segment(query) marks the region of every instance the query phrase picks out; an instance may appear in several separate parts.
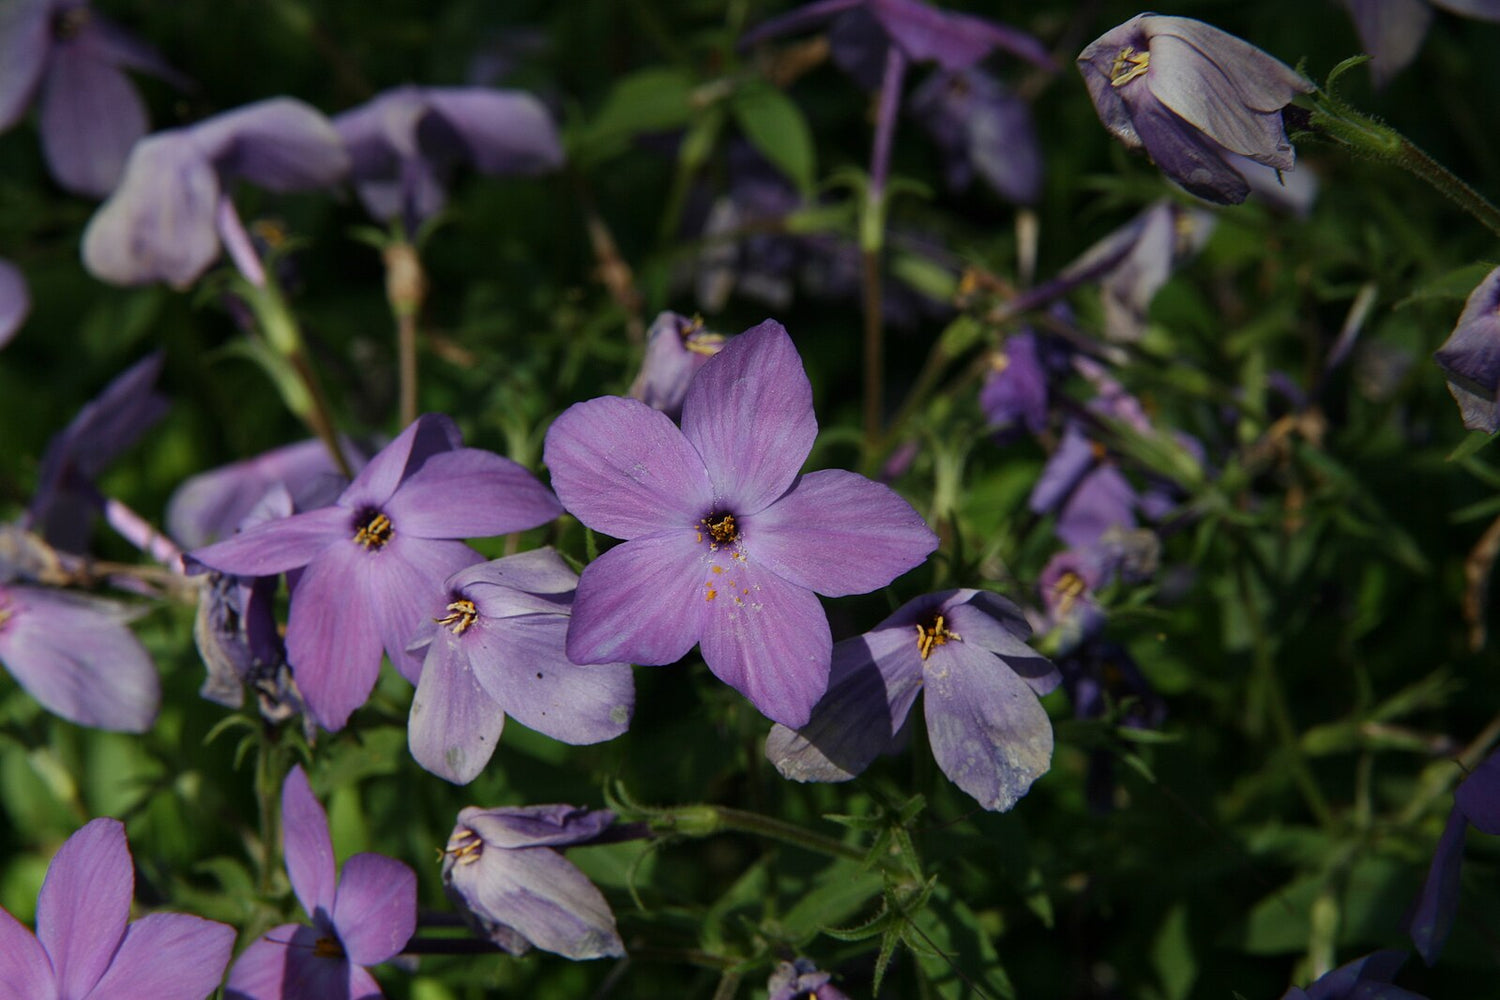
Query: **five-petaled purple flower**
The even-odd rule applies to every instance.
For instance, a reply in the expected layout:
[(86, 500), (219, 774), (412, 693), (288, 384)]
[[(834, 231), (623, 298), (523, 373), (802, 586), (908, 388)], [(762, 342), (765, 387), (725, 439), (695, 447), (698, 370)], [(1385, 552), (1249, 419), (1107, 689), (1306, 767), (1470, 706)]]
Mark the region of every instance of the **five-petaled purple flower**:
[(37, 930), (35, 936), (6, 911), (0, 908), (0, 995), (9, 1000), (138, 1000), (203, 1000), (217, 989), (235, 942), (233, 927), (181, 913), (153, 913), (131, 923), (129, 919), (134, 889), (134, 868), (123, 825), (117, 820), (101, 817), (91, 821), (69, 837), (51, 861), (37, 903)]
[(795, 731), (779, 724), (772, 728), (765, 747), (766, 756), (785, 777), (800, 781), (844, 781), (859, 774), (879, 755), (893, 747), (920, 690), (926, 688), (925, 715), (933, 754), (946, 775), (988, 810), (1007, 811), (1050, 766), (1053, 743), (1052, 726), (1037, 697), (1052, 691), (1062, 679), (1054, 666), (1024, 643), (1031, 631), (1014, 604), (992, 593), (967, 589), (934, 593), (909, 601), (870, 632), (835, 645), (829, 689), (807, 724)]
[(1225, 158), (1231, 152), (1286, 172), (1294, 167), (1294, 151), (1285, 134), (1281, 111), (1299, 94), (1311, 91), (1312, 84), (1289, 67), (1244, 41), (1206, 23), (1189, 18), (1141, 14), (1102, 35), (1080, 53), (1077, 62), (1105, 128), (1131, 149), (1144, 149), (1166, 176), (1200, 198), (1223, 204), (1243, 202), (1250, 186)]
[(309, 917), (312, 925), (285, 924), (274, 927), (249, 946), (236, 961), (226, 984), (226, 1000), (366, 1000), (384, 995), (366, 968), (398, 955), (415, 930), (417, 882), (413, 869), (401, 862), (372, 852), (349, 856), (338, 873), (326, 815), (312, 792), (301, 766), (294, 766), (284, 782), (281, 800), (285, 862), (293, 891)]
[(577, 960), (624, 955), (610, 907), (600, 892), (578, 868), (565, 859), (558, 848), (597, 841), (614, 820), (613, 812), (584, 810), (563, 804), (490, 809), (463, 808), (443, 854), (444, 887), (483, 934), (511, 954), (523, 954), (533, 946)]
[(483, 559), (460, 539), (504, 534), (539, 526), (562, 512), (556, 498), (524, 468), (507, 458), (462, 446), (457, 427), (445, 416), (427, 415), (418, 419), (368, 463), (332, 505), (261, 525), (189, 555), (189, 565), (244, 576), (266, 576), (306, 567), (293, 589), (286, 638), (288, 656), (309, 709), (321, 726), (336, 731), (367, 698), (377, 679), (382, 647), (409, 681), (417, 682), (421, 661), (405, 651), (448, 576)]
[(799, 474), (817, 433), (810, 384), (791, 339), (779, 323), (769, 320), (729, 341), (694, 377), (683, 405), (681, 429), (663, 414), (634, 399), (603, 397), (573, 405), (551, 425), (543, 453), (554, 487), (568, 510), (590, 528), (628, 540), (604, 553), (582, 571), (566, 648), (573, 662), (673, 663), (699, 642), (707, 666), (774, 721), (802, 726), (827, 686), (832, 643), (828, 621), (816, 595), (839, 596), (869, 592), (919, 564), (937, 546), (937, 538), (907, 502), (888, 488), (849, 471), (829, 470)]
[(1418, 951), (1429, 966), (1436, 961), (1449, 935), (1457, 909), (1460, 886), (1460, 871), (1466, 834), (1469, 825), (1489, 835), (1500, 835), (1500, 750), (1493, 753), (1460, 782), (1454, 793), (1454, 804), (1434, 854), (1426, 881), (1405, 922)]
[(473, 780), (491, 757), (507, 715), (538, 731), (568, 744), (589, 744), (611, 739), (627, 731), (634, 704), (633, 676), (629, 664), (575, 665), (564, 650), (577, 576), (553, 549), (541, 549), (469, 567), (448, 578), (441, 608), (420, 631), (409, 649), (426, 652), (409, 719), (409, 742), (413, 755), (426, 769), (458, 784)]
[(807, 958), (798, 958), (793, 962), (781, 962), (768, 981), (769, 1000), (848, 1000), (847, 995), (832, 985), (830, 974), (817, 968), (816, 964)]
[(1490, 433), (1500, 430), (1500, 268), (1496, 268), (1471, 292), (1454, 330), (1433, 356), (1447, 381), (1449, 390), (1459, 406), (1465, 427)]

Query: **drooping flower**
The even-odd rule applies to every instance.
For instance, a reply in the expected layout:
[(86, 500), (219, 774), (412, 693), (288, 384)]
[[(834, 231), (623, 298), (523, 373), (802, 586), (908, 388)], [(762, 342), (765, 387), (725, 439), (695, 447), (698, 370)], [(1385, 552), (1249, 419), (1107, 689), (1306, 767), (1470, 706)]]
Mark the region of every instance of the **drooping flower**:
[(818, 969), (815, 963), (805, 958), (798, 958), (792, 962), (781, 962), (768, 981), (769, 1000), (848, 1000), (847, 995), (832, 985), (830, 974)]
[(975, 67), (960, 71), (935, 70), (911, 95), (907, 110), (930, 135), (943, 155), (948, 189), (958, 192), (966, 190), (976, 175), (1006, 200), (1025, 205), (1035, 203), (1041, 195), (1042, 159), (1029, 105), (994, 77)]
[(123, 825), (116, 819), (95, 818), (65, 840), (50, 863), (37, 902), (36, 935), (0, 908), (0, 994), (11, 1000), (106, 1000), (110, 998), (150, 998), (154, 1000), (204, 1000), (217, 990), (235, 942), (233, 927), (181, 913), (153, 913), (133, 922), (129, 919), (134, 890), (134, 868)]
[(843, 781), (854, 777), (894, 744), (919, 691), (925, 689), (924, 711), (933, 754), (945, 775), (988, 810), (1007, 811), (1050, 766), (1053, 743), (1052, 727), (1038, 697), (1052, 691), (1062, 679), (1055, 667), (1023, 642), (1031, 631), (1014, 604), (996, 595), (978, 590), (952, 590), (927, 595), (908, 602), (868, 633), (836, 644), (828, 692), (815, 708), (810, 721), (797, 729), (774, 725), (766, 742), (766, 756), (784, 776), (797, 781)]
[(40, 129), (44, 155), (53, 178), (71, 193), (103, 198), (115, 187), (132, 146), (148, 131), (146, 107), (122, 70), (130, 69), (153, 74), (181, 87), (186, 81), (168, 66), (155, 49), (95, 12), (85, 0), (12, 0), (0, 9), (0, 133), (16, 124), (39, 93), (40, 97)]
[(401, 219), (410, 234), (445, 205), (447, 181), (454, 167), (462, 162), (491, 175), (535, 174), (557, 169), (565, 157), (552, 116), (538, 99), (524, 92), (477, 87), (459, 88), (420, 87), (409, 85), (389, 90), (363, 105), (335, 117), (334, 125), (349, 150), (356, 191), (370, 214), (380, 220)]
[(462, 810), (444, 851), (442, 876), (448, 893), (483, 934), (510, 954), (523, 954), (533, 946), (577, 960), (622, 956), (624, 951), (609, 904), (587, 877), (563, 856), (559, 848), (597, 841), (614, 820), (614, 813), (558, 805), (488, 809), (469, 807)]
[(832, 636), (817, 594), (836, 596), (869, 592), (917, 565), (935, 548), (938, 540), (912, 507), (887, 487), (839, 469), (799, 474), (817, 433), (810, 384), (789, 336), (779, 323), (769, 320), (733, 339), (698, 372), (688, 389), (680, 426), (637, 400), (603, 397), (574, 405), (551, 424), (543, 452), (555, 488), (567, 509), (592, 529), (627, 540), (586, 566), (580, 579), (566, 649), (573, 662), (673, 663), (699, 643), (707, 667), (775, 721), (801, 726), (827, 685)]
[(1454, 794), (1454, 804), (1434, 854), (1428, 875), (1420, 893), (1405, 921), (1417, 950), (1429, 966), (1435, 963), (1449, 935), (1457, 909), (1460, 886), (1460, 872), (1465, 838), (1469, 825), (1489, 835), (1500, 835), (1500, 752), (1493, 752), (1458, 784)]
[(541, 525), (562, 511), (555, 497), (524, 468), (504, 457), (462, 446), (457, 428), (447, 416), (427, 415), (418, 419), (368, 463), (332, 505), (263, 524), (189, 555), (189, 570), (213, 569), (240, 576), (261, 577), (306, 567), (292, 593), (286, 637), (287, 651), (299, 687), (315, 720), (326, 729), (337, 731), (368, 696), (377, 679), (382, 648), (407, 679), (417, 682), (421, 661), (405, 650), (448, 576), (483, 559), (460, 539), (504, 534)]
[(0, 258), (0, 347), (4, 346), (16, 333), (26, 318), (31, 308), (29, 292), (25, 281), (21, 273), (15, 266)]
[(226, 986), (226, 1000), (326, 1000), (340, 997), (361, 1000), (384, 995), (367, 968), (397, 956), (415, 931), (417, 879), (411, 868), (398, 860), (372, 853), (354, 854), (337, 870), (326, 814), (314, 796), (301, 765), (294, 766), (284, 782), (281, 799), (285, 863), (291, 886), (312, 924), (282, 924), (269, 930), (246, 949), (231, 968)]
[(708, 359), (720, 350), (727, 339), (724, 335), (707, 331), (700, 319), (689, 318), (673, 312), (663, 312), (653, 322), (648, 332), (645, 358), (628, 394), (675, 419), (680, 416), (683, 401), (692, 378)]
[(1470, 294), (1454, 330), (1433, 356), (1447, 381), (1449, 390), (1459, 407), (1466, 428), (1493, 433), (1500, 428), (1500, 268), (1495, 268)]
[(409, 719), (409, 742), (413, 755), (426, 769), (458, 784), (472, 781), (490, 759), (507, 714), (533, 729), (571, 745), (597, 743), (621, 735), (628, 727), (634, 704), (633, 676), (629, 664), (575, 665), (564, 650), (577, 576), (553, 549), (541, 549), (469, 567), (447, 579), (443, 609), (419, 631), (410, 649), (426, 652)]
[(1422, 996), (1392, 984), (1392, 979), (1408, 957), (1408, 952), (1394, 949), (1385, 949), (1356, 959), (1327, 973), (1306, 988), (1290, 987), (1280, 1000), (1426, 1000)]
[(161, 281), (180, 288), (191, 284), (219, 257), (221, 242), (241, 259), (249, 253), (247, 237), (229, 195), (234, 182), (242, 179), (277, 193), (335, 186), (349, 172), (349, 158), (337, 132), (323, 115), (301, 101), (283, 97), (257, 102), (189, 126), (162, 131), (141, 140), (132, 151), (119, 186), (90, 221), (83, 240), (83, 260), (90, 273), (111, 284), (132, 285)]
[(1222, 204), (1241, 203), (1250, 191), (1246, 181), (1225, 158), (1231, 152), (1286, 172), (1294, 167), (1294, 151), (1285, 134), (1281, 111), (1299, 94), (1311, 91), (1312, 84), (1289, 67), (1244, 41), (1206, 23), (1188, 18), (1141, 14), (1102, 35), (1080, 53), (1077, 62), (1103, 124), (1109, 132), (1131, 149), (1144, 149), (1168, 178), (1199, 197)]

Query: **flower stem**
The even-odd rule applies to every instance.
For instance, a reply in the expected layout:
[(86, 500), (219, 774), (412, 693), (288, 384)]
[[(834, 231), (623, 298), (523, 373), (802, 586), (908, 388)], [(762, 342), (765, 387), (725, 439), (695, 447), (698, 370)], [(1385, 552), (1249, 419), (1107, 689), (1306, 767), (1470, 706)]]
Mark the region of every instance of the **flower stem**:
[(397, 328), (399, 383), (399, 426), (404, 429), (416, 420), (418, 412), (417, 318), (427, 293), (427, 279), (416, 247), (399, 235), (383, 248), (386, 294)]
[(616, 804), (617, 812), (639, 815), (654, 834), (700, 838), (727, 832), (740, 832), (777, 841), (829, 856), (864, 862), (867, 853), (861, 848), (809, 830), (801, 826), (756, 813), (722, 806), (696, 805), (656, 808), (634, 806), (627, 803)]
[(897, 45), (890, 45), (878, 101), (875, 133), (872, 148), (870, 174), (860, 219), (859, 236), (863, 282), (863, 436), (865, 463), (869, 467), (876, 461), (882, 430), (884, 367), (881, 258), (884, 240), (886, 205), (886, 186), (901, 91), (906, 65), (906, 58)]

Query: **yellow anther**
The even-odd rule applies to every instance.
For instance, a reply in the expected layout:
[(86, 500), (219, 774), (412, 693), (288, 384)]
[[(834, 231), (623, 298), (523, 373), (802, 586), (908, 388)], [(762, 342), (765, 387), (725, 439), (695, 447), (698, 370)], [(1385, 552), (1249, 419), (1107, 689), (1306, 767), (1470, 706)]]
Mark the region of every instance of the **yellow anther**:
[(950, 641), (962, 641), (961, 636), (946, 627), (944, 615), (937, 615), (934, 621), (929, 625), (917, 624), (917, 646), (922, 660), (926, 661), (934, 647), (944, 645)]
[(1053, 592), (1058, 598), (1057, 614), (1064, 617), (1071, 609), (1074, 603), (1082, 596), (1086, 589), (1086, 583), (1079, 575), (1072, 571), (1065, 571), (1053, 585)]
[(379, 549), (389, 542), (393, 534), (393, 525), (389, 518), (383, 513), (376, 513), (367, 523), (359, 528), (355, 536), (355, 541), (367, 549)]
[(343, 946), (334, 938), (325, 936), (318, 939), (313, 946), (313, 954), (319, 957), (330, 958), (342, 958), (346, 955)]
[(734, 517), (731, 513), (724, 513), (710, 516), (703, 522), (715, 544), (726, 544), (734, 541), (737, 537), (737, 529)]
[(483, 849), (483, 841), (478, 836), (468, 829), (460, 828), (449, 840), (443, 851), (444, 855), (453, 855), (457, 864), (471, 864), (479, 860)]
[(471, 600), (461, 599), (447, 605), (445, 609), (449, 613), (445, 616), (434, 620), (439, 624), (449, 627), (455, 635), (462, 635), (477, 619), (477, 609)]
[(1150, 55), (1149, 51), (1138, 51), (1132, 46), (1126, 46), (1116, 56), (1110, 71), (1110, 82), (1113, 87), (1121, 87), (1147, 72), (1149, 68)]

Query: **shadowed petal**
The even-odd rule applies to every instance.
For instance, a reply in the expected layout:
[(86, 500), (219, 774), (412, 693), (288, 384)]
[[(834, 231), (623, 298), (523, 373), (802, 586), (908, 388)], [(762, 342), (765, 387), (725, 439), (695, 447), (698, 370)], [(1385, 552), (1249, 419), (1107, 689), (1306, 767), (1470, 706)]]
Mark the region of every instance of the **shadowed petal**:
[(490, 174), (534, 174), (561, 167), (564, 155), (555, 124), (543, 103), (528, 93), (480, 88), (429, 88), (423, 92), (431, 106), (458, 135), (468, 150), (476, 169)]
[(410, 866), (379, 854), (361, 853), (351, 857), (344, 863), (332, 915), (335, 928), (350, 960), (357, 965), (367, 966), (382, 962), (399, 953), (416, 929), (416, 877)]
[(85, 1000), (147, 1000), (201, 1000), (213, 993), (222, 979), (234, 945), (235, 930), (227, 925), (180, 913), (152, 913), (129, 925), (124, 938), (105, 975)]
[(357, 475), (340, 498), (340, 505), (353, 508), (365, 506), (381, 507), (390, 499), (404, 479), (416, 473), (430, 457), (462, 447), (460, 433), (450, 417), (440, 414), (424, 414), (407, 427), (397, 438), (375, 455)]
[[(1255, 85), (1250, 72), (1234, 73), (1221, 68), (1222, 52), (1212, 60), (1190, 42), (1167, 34), (1153, 37), (1150, 44), (1151, 71), (1148, 77), (1152, 91), (1161, 104), (1224, 148), (1279, 169), (1290, 170), (1294, 165), (1294, 152), (1285, 135), (1280, 109), (1296, 94), (1294, 90), (1279, 91), (1269, 99), (1269, 108), (1249, 104), (1240, 90)], [(1225, 36), (1264, 60), (1270, 58), (1237, 38)]]
[(817, 431), (810, 384), (799, 356), (783, 325), (773, 320), (768, 320), (732, 339), (702, 367), (689, 386), (682, 410), (682, 431), (707, 467), (715, 498), (732, 506), (736, 515), (757, 514), (789, 489), (811, 450)]
[(316, 940), (316, 933), (302, 925), (287, 923), (272, 928), (246, 948), (230, 969), (225, 990), (226, 1000), (293, 1000), (292, 994), (283, 991), (289, 947), (299, 933), (310, 936), (305, 945), (310, 948)]
[(333, 850), (325, 812), (312, 793), (307, 777), (300, 765), (294, 765), (284, 782), (281, 798), (285, 863), (294, 891), (308, 916), (314, 916), (320, 909), (328, 916), (333, 913), (337, 883)]
[(50, 47), (52, 0), (13, 0), (0, 6), (0, 132), (7, 130), (19, 121), (27, 109), (40, 82)]
[(32, 933), (5, 910), (0, 908), (0, 1000), (50, 1000), (54, 995), (54, 975), (46, 953)]
[(458, 815), (458, 826), (471, 830), (482, 838), (488, 847), (506, 849), (574, 844), (596, 838), (615, 820), (615, 814), (607, 810), (594, 810), (562, 804), (550, 804), (537, 806), (507, 807), (487, 810), (474, 807), (463, 808)]
[(706, 571), (701, 547), (689, 529), (645, 536), (609, 549), (584, 569), (577, 589), (566, 644), (567, 657), (577, 664), (624, 662), (644, 664), (670, 664), (681, 658), (699, 641), (706, 611), (701, 582)]
[(552, 601), (538, 602), (536, 595), (564, 598), (570, 603), (572, 591), (576, 588), (578, 577), (554, 548), (544, 547), (493, 561), (461, 571), (448, 582), (451, 588), (464, 592), (474, 603), (482, 616), (494, 618), (556, 609), (558, 605)]
[(743, 48), (777, 36), (798, 33), (813, 27), (843, 12), (864, 4), (868, 0), (815, 0), (788, 13), (765, 22), (743, 36), (739, 44)]
[(506, 715), (478, 683), (465, 650), (467, 635), (461, 637), (441, 628), (427, 650), (409, 715), (408, 737), (411, 754), (425, 769), (454, 783), (465, 784), (473, 780), (488, 763), (502, 731)]
[(1450, 815), (1433, 857), (1429, 872), (1413, 908), (1404, 922), (1419, 953), (1429, 966), (1435, 963), (1451, 930), (1457, 906), (1460, 884), (1460, 873), (1467, 822), (1461, 810), (1455, 806)]
[(192, 129), (195, 141), (224, 176), (243, 178), (272, 191), (285, 192), (336, 185), (349, 172), (349, 158), (338, 135), (327, 118), (307, 104), (291, 98), (279, 97), (258, 102), (209, 118)]
[(403, 534), (426, 538), (453, 538), (488, 537), (532, 528), (558, 517), (564, 509), (553, 494), (522, 466), (510, 459), (478, 449), (465, 448), (432, 456), (417, 473), (406, 480), (384, 508)]
[(925, 663), (925, 711), (934, 758), (950, 779), (988, 810), (1007, 811), (1049, 767), (1054, 742), (1052, 728), (1046, 712), (1027, 683), (1011, 671), (997, 666), (989, 653), (961, 642), (950, 642), (934, 650)]
[(466, 567), (483, 561), (483, 556), (462, 542), (404, 537), (398, 522), (395, 536), (378, 552), (355, 551), (351, 566), (356, 575), (348, 581), (349, 598), (367, 602), (379, 630), (382, 644), (393, 665), (413, 684), (417, 682), (421, 667), (421, 656), (408, 652), (408, 646), (428, 616), (427, 612), (444, 591), (444, 580)]
[(342, 506), (331, 506), (258, 525), (215, 544), (191, 552), (184, 558), (190, 574), (205, 567), (240, 576), (269, 576), (307, 565), (329, 548), (354, 537), (354, 513)]
[(1053, 664), (1024, 642), (1032, 631), (1017, 607), (1007, 599), (985, 591), (968, 591), (969, 596), (960, 602), (945, 603), (944, 610), (948, 625), (964, 642), (999, 656), (1011, 670), (1022, 677), (1038, 696), (1048, 694), (1061, 683), (1061, 674)]
[(801, 476), (789, 492), (760, 513), (744, 518), (744, 546), (751, 559), (794, 584), (830, 597), (872, 592), (921, 563), (938, 546), (938, 538), (912, 506), (890, 488), (849, 471), (822, 470)]
[(1097, 542), (1103, 534), (1111, 528), (1133, 529), (1137, 525), (1133, 511), (1137, 498), (1134, 490), (1116, 466), (1100, 463), (1077, 485), (1058, 514), (1055, 530), (1058, 537), (1073, 548), (1087, 548)]
[(1226, 150), (1189, 126), (1164, 106), (1153, 104), (1136, 109), (1133, 120), (1148, 154), (1168, 178), (1190, 193), (1219, 204), (1240, 204), (1249, 194), (1249, 183), (1225, 162)]
[(560, 614), (475, 623), (482, 649), (471, 654), (477, 679), (504, 712), (528, 727), (561, 741), (576, 745), (597, 743), (621, 735), (628, 728), (634, 705), (633, 673), (628, 664), (608, 663), (579, 666), (569, 660), (563, 648), (570, 618)]
[(552, 486), (568, 511), (590, 528), (627, 540), (677, 525), (692, 525), (709, 512), (714, 496), (703, 461), (669, 417), (632, 398), (602, 397), (573, 405), (553, 422), (545, 438), (544, 461), (551, 473)]
[(746, 696), (766, 717), (795, 729), (808, 723), (813, 707), (827, 690), (832, 642), (826, 615), (815, 594), (751, 563), (734, 562), (716, 580), (717, 594), (706, 606), (701, 647), (704, 660), (714, 674)]
[(1469, 823), (1484, 833), (1493, 835), (1500, 834), (1500, 751), (1491, 754), (1462, 781), (1455, 791), (1455, 804), (1464, 814)]
[(283, 948), (285, 955), (282, 980), (277, 991), (266, 995), (262, 1000), (363, 1000), (367, 998), (384, 998), (380, 988), (364, 969), (342, 957), (326, 957), (316, 953), (315, 948), (324, 935), (322, 931), (307, 926), (296, 926), (293, 931), (289, 945)]
[(453, 864), (447, 873), (452, 885), (473, 910), (498, 923), (512, 927), (535, 946), (579, 961), (625, 954), (608, 903), (585, 875), (558, 853), (547, 848), (493, 849), (486, 846), (475, 864)]
[(78, 41), (56, 44), (49, 59), (40, 104), (40, 126), (44, 152), (50, 172), (60, 185), (71, 192), (98, 198), (108, 196), (119, 180), (133, 145), (148, 132), (149, 124), (143, 102), (123, 72)]
[(19, 270), (8, 262), (0, 260), (0, 346), (4, 346), (14, 335), (28, 315), (31, 305), (28, 288)]
[(332, 545), (306, 569), (292, 596), (286, 635), (287, 654), (298, 686), (313, 717), (325, 728), (333, 732), (343, 727), (353, 711), (365, 703), (378, 677), (382, 646), (381, 622), (377, 619), (365, 575), (367, 553), (353, 543)]
[(50, 959), (62, 997), (84, 997), (96, 984), (109, 964), (127, 926), (134, 885), (133, 865), (122, 824), (117, 820), (102, 817), (88, 823), (68, 838), (51, 861), (37, 903), (37, 937)]

